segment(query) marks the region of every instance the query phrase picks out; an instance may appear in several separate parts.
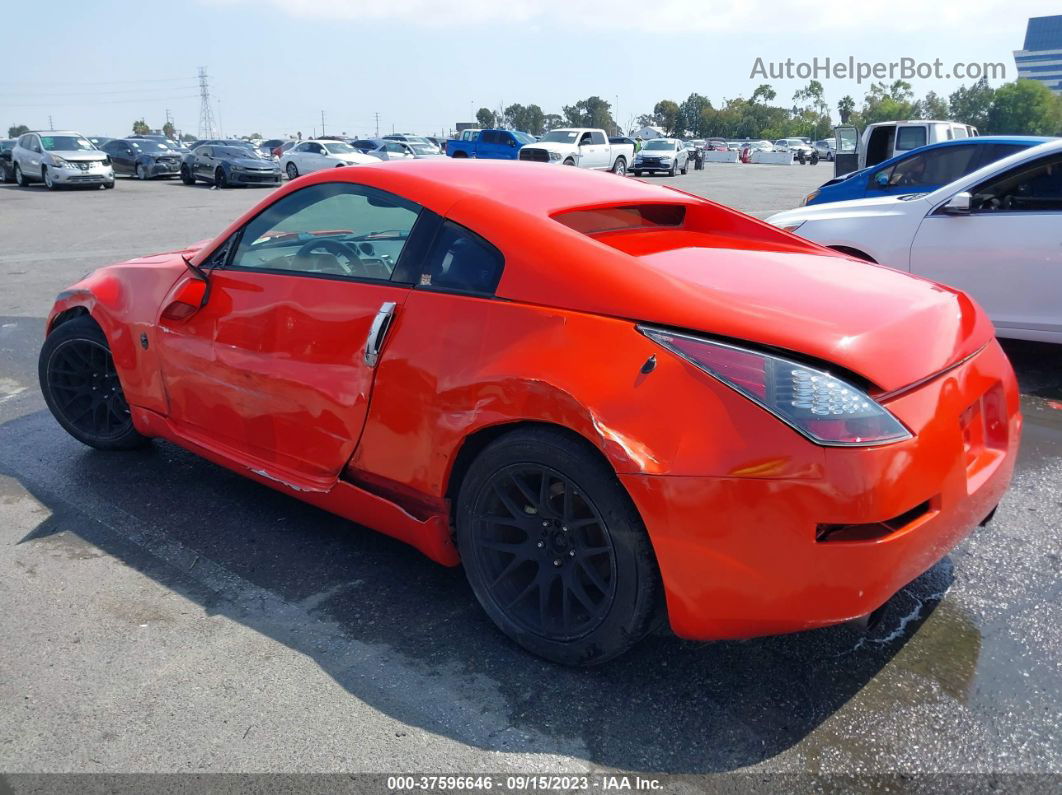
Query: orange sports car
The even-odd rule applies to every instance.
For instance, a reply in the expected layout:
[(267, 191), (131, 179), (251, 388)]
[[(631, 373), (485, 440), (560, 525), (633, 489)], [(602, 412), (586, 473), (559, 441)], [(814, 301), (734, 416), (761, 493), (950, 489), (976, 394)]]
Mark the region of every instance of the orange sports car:
[(933, 564), (994, 510), (1011, 478), (1021, 426), (1016, 380), (983, 311), (961, 291), (829, 251), (705, 199), (611, 175), (525, 163), (444, 160), (370, 165), (318, 172), (279, 189), (210, 242), (101, 268), (58, 296), (38, 365), (44, 397), (59, 423), (85, 445), (118, 451), (163, 438), (285, 493), (407, 542), (443, 565), (463, 564), (475, 595), (502, 631), (535, 654), (568, 664), (596, 664), (624, 652), (665, 615), (677, 635), (695, 639), (737, 638), (815, 628), (867, 616)]

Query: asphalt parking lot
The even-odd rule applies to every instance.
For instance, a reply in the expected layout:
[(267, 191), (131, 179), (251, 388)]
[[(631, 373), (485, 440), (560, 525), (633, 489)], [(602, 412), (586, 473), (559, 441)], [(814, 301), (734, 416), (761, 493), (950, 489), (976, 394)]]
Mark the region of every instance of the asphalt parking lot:
[[(37, 387), (36, 360), (45, 316), (56, 293), (95, 266), (212, 236), (269, 192), (265, 189), (214, 190), (167, 181), (121, 181), (114, 191), (49, 191), (0, 185), (0, 692), (0, 769), (6, 772), (555, 771), (894, 773), (1062, 773), (1062, 350), (1054, 346), (1006, 343), (1022, 384), (1025, 434), (1016, 480), (994, 519), (891, 601), (879, 626), (865, 636), (847, 627), (744, 642), (693, 644), (660, 633), (608, 666), (588, 671), (562, 669), (526, 655), (495, 630), (476, 603), (461, 571), (439, 567), (405, 545), (347, 523), (160, 442), (143, 452), (108, 454), (87, 450), (64, 433), (46, 411)], [(811, 167), (712, 165), (684, 176), (651, 178), (763, 216), (792, 206), (832, 173), (832, 163)]]

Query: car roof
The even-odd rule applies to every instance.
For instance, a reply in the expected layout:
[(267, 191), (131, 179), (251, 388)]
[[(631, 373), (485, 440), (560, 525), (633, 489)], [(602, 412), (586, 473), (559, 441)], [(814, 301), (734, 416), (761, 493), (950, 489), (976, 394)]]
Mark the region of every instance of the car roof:
[(31, 133), (42, 134), (79, 136), (84, 137), (80, 132), (69, 130), (32, 130)]
[(878, 170), (915, 154), (937, 149), (956, 146), (975, 145), (983, 143), (1022, 144), (1032, 147), (1062, 139), (1050, 136), (991, 135), (990, 135), (988, 136), (976, 136), (937, 142), (906, 151), (889, 159), (868, 167), (867, 169)]

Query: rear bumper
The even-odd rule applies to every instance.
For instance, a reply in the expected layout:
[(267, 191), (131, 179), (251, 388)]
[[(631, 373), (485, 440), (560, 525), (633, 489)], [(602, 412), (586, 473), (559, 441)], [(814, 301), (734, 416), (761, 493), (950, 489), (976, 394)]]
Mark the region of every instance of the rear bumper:
[[(886, 405), (916, 433), (912, 440), (876, 448), (825, 448), (825, 477), (805, 480), (728, 477), (621, 476), (648, 528), (664, 582), (670, 622), (677, 635), (694, 639), (739, 638), (804, 630), (844, 622), (870, 613), (944, 556), (994, 510), (1011, 480), (1021, 429), (1017, 389), (1012, 369), (994, 340), (971, 361)], [(830, 537), (830, 528), (891, 522), (888, 527), (842, 530)]]

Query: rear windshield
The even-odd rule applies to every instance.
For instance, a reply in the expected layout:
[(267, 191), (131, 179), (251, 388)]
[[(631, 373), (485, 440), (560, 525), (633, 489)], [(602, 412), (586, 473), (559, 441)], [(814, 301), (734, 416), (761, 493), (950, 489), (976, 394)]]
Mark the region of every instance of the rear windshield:
[(583, 210), (575, 210), (552, 216), (555, 220), (574, 230), (587, 235), (623, 230), (644, 229), (681, 226), (685, 217), (686, 208), (682, 205), (660, 204), (611, 207)]

